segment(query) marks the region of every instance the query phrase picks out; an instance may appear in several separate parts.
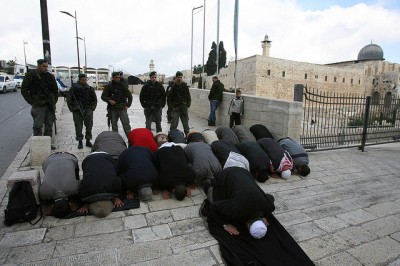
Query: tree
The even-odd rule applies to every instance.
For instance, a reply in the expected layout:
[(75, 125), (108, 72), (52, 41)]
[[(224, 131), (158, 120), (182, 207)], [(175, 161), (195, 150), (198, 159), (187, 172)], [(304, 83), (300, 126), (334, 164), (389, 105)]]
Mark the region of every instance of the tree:
[[(205, 68), (205, 72), (209, 75), (213, 75), (217, 73), (217, 65), (216, 61), (217, 53), (217, 46), (215, 42), (213, 42), (211, 48), (207, 62)], [(219, 70), (226, 65), (226, 51), (224, 48), (223, 42), (221, 41), (220, 40), (219, 47), (219, 53), (218, 66), (218, 70)]]
[(215, 73), (216, 73), (217, 68), (216, 61), (216, 48), (217, 46), (215, 42), (213, 42), (211, 47), (211, 51), (209, 52), (209, 56), (205, 67), (205, 71), (207, 74), (208, 75), (212, 75)]
[(220, 41), (219, 48), (219, 63), (218, 68), (219, 70), (224, 67), (226, 66), (226, 59), (227, 61), (226, 53), (226, 49), (225, 51), (223, 43), (224, 42)]

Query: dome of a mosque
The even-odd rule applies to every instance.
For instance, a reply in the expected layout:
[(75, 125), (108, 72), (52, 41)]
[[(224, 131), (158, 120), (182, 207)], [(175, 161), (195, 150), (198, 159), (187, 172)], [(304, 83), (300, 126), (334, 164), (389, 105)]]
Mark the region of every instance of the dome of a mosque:
[(378, 45), (374, 44), (371, 43), (362, 48), (358, 54), (358, 60), (384, 60), (382, 48)]

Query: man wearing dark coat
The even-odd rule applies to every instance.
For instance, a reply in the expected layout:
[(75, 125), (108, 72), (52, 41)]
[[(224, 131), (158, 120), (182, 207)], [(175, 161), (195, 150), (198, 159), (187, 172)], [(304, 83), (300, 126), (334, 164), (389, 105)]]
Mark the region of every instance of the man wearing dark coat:
[(139, 199), (144, 200), (150, 200), (152, 195), (152, 186), (157, 182), (158, 176), (158, 172), (154, 164), (153, 153), (149, 148), (141, 146), (132, 146), (122, 152), (117, 163), (117, 174), (121, 177), (123, 186), (126, 190), (128, 199), (134, 198), (134, 194), (139, 196)]
[(183, 126), (184, 132), (187, 135), (190, 129), (189, 124), (188, 108), (190, 108), (191, 104), (191, 97), (188, 85), (182, 81), (183, 75), (179, 70), (176, 74), (176, 78), (175, 82), (172, 86), (170, 91), (167, 97), (168, 108), (172, 111), (172, 118), (170, 128), (170, 130), (178, 128), (179, 118), (181, 121)]
[(32, 106), (31, 113), (33, 120), (33, 136), (42, 136), (42, 129), (44, 124), (44, 136), (52, 136), (52, 127), (55, 120), (55, 106), (58, 100), (58, 87), (54, 76), (48, 72), (48, 61), (40, 58), (37, 62), (37, 70), (30, 72), (26, 74), (21, 85), (21, 93), (26, 102)]
[(222, 101), (224, 88), (224, 84), (219, 80), (217, 76), (214, 76), (212, 79), (213, 83), (209, 93), (208, 98), (210, 102), (210, 113), (208, 119), (208, 126), (215, 126), (216, 124), (216, 115), (215, 113)]
[(169, 198), (170, 194), (172, 190), (177, 200), (183, 200), (186, 196), (190, 196), (191, 192), (189, 186), (193, 184), (194, 180), (192, 168), (189, 165), (182, 147), (172, 142), (168, 142), (167, 135), (163, 133), (158, 133), (155, 138), (159, 147), (154, 154), (154, 158), (155, 164), (159, 172), (159, 186), (162, 188), (167, 190), (162, 194), (163, 198)]
[(96, 108), (97, 104), (97, 97), (95, 91), (92, 87), (87, 84), (87, 79), (86, 74), (79, 74), (78, 78), (79, 78), (78, 82), (73, 85), (68, 92), (66, 97), (67, 99), (67, 104), (69, 109), (72, 113), (75, 127), (76, 139), (78, 142), (78, 149), (82, 149), (83, 145), (82, 141), (84, 137), (82, 133), (84, 123), (86, 130), (85, 134), (86, 144), (87, 147), (92, 147), (91, 138), (92, 140), (93, 113)]
[(165, 106), (166, 102), (165, 90), (162, 84), (157, 81), (157, 72), (153, 71), (149, 73), (150, 80), (145, 83), (142, 88), (139, 96), (141, 105), (144, 109), (144, 113), (146, 120), (146, 128), (151, 130), (151, 125), (153, 121), (155, 121), (156, 127), (156, 132), (161, 132), (162, 130), (161, 124), (162, 108)]
[(123, 203), (119, 197), (121, 190), (121, 179), (117, 174), (113, 157), (109, 154), (105, 152), (93, 152), (84, 159), (82, 163), (83, 176), (78, 191), (79, 197), (86, 204), (77, 211), (85, 213), (89, 211), (98, 218), (107, 217), (114, 207), (122, 207)]
[(112, 129), (113, 132), (118, 132), (118, 121), (120, 118), (125, 133), (127, 137), (131, 130), (130, 121), (128, 116), (127, 109), (131, 106), (132, 102), (132, 95), (127, 86), (120, 82), (121, 77), (119, 72), (112, 72), (112, 81), (108, 83), (102, 93), (101, 98), (104, 102), (108, 103), (107, 109), (110, 110)]

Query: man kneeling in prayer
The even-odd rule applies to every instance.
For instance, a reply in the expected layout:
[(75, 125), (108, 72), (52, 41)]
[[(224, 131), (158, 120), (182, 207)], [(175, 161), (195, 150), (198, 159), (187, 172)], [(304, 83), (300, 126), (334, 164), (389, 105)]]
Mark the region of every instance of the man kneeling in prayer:
[(203, 203), (200, 209), (200, 215), (206, 217), (214, 223), (221, 226), (232, 235), (240, 235), (238, 228), (246, 225), (251, 235), (257, 239), (264, 237), (267, 232), (268, 221), (265, 219), (267, 213), (271, 213), (275, 210), (274, 201), (274, 196), (264, 193), (254, 180), (252, 174), (246, 169), (239, 167), (229, 167), (222, 170), (222, 172), (214, 179), (206, 182), (204, 188), (207, 198)]
[(82, 162), (83, 178), (80, 183), (78, 192), (80, 197), (85, 204), (84, 206), (77, 210), (82, 213), (90, 212), (95, 216), (99, 218), (104, 218), (110, 214), (114, 207), (121, 207), (125, 204), (120, 200), (119, 195), (121, 191), (121, 180), (116, 172), (114, 159), (111, 155), (105, 152), (100, 151), (98, 152), (93, 152), (86, 157)]

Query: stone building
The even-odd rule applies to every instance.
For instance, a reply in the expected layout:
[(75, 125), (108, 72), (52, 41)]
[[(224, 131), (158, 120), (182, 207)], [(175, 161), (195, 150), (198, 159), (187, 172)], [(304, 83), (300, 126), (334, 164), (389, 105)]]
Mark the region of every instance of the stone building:
[[(288, 100), (293, 100), (293, 89), (295, 84), (303, 84), (310, 88), (314, 88), (320, 91), (340, 93), (359, 93), (373, 96), (374, 99), (382, 95), (389, 97), (398, 94), (398, 85), (400, 82), (400, 64), (385, 61), (382, 48), (375, 44), (369, 44), (361, 49), (356, 60), (326, 64), (316, 64), (282, 59), (270, 57), (271, 42), (267, 34), (262, 42), (262, 55), (254, 55), (237, 61), (237, 74), (236, 87), (242, 89), (245, 94), (249, 95)], [(228, 67), (221, 69), (219, 76), (226, 88), (232, 88), (235, 86), (234, 75), (234, 62), (229, 62)], [(207, 79), (207, 84), (212, 82)], [(212, 85), (208, 84), (208, 88)]]

